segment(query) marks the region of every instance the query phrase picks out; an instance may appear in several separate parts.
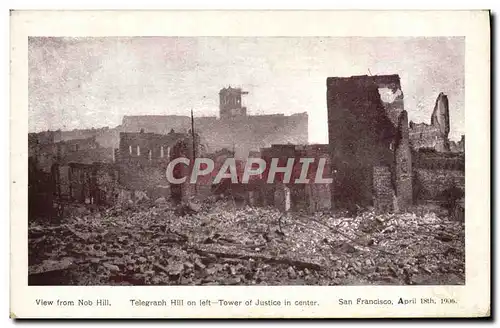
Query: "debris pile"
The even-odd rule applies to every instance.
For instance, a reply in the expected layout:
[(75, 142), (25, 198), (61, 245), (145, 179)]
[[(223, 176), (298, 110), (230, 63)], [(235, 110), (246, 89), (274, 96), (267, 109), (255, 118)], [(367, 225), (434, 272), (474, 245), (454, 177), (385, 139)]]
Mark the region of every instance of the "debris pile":
[(74, 211), (56, 226), (33, 221), (29, 227), (29, 244), (30, 284), (128, 285), (338, 285), (393, 284), (397, 285), (424, 284), (464, 284), (465, 245), (464, 223), (429, 213), (421, 216), (411, 213), (381, 215), (368, 211), (354, 217), (347, 217), (339, 213), (318, 213), (312, 216), (304, 213), (282, 213), (272, 208), (245, 207), (236, 209), (228, 202), (221, 200), (211, 204), (193, 205), (179, 217), (179, 209), (166, 200), (135, 208), (113, 208), (97, 212)]

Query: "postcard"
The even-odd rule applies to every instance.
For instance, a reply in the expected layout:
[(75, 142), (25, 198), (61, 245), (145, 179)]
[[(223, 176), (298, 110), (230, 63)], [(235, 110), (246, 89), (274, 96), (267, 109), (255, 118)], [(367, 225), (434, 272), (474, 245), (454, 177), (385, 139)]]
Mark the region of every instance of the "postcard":
[(12, 11), (11, 16), (11, 211), (10, 224), (11, 318), (351, 318), (490, 317), (490, 12), (486, 11)]

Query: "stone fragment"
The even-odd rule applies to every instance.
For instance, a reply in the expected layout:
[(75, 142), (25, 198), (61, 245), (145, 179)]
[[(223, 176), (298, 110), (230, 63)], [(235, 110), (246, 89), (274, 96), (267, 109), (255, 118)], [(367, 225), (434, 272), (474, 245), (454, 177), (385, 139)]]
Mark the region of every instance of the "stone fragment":
[(113, 264), (108, 263), (104, 263), (103, 266), (112, 272), (118, 272), (120, 271), (119, 267)]

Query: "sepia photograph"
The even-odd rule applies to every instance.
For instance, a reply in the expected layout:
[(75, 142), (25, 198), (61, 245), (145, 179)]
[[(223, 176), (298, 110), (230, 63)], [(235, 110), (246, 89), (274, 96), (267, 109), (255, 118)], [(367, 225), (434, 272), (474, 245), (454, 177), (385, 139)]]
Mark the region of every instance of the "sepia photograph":
[(29, 59), (29, 195), (29, 285), (456, 285), (465, 284), (465, 228), (464, 37), (369, 38), (267, 37), (29, 37)]
[(385, 318), (490, 317), (490, 37), (488, 11), (142, 11), (94, 11), (11, 11), (10, 230), (11, 318)]

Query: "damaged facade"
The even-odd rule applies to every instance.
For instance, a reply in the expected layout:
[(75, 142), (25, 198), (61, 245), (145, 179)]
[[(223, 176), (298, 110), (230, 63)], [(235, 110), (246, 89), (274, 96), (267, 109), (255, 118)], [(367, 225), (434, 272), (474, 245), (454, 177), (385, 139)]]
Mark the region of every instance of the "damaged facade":
[(449, 105), (448, 98), (442, 91), (438, 96), (436, 100), (433, 112), (431, 116), (431, 121), (430, 125), (425, 123), (418, 123), (410, 122), (410, 141), (412, 148), (416, 150), (425, 148), (426, 149), (435, 149), (436, 151), (443, 152), (450, 151), (450, 142), (448, 138), (450, 130), (450, 124)]
[[(107, 204), (145, 199), (171, 198), (183, 202), (193, 196), (204, 197), (230, 193), (232, 197), (251, 205), (274, 206), (283, 211), (294, 210), (311, 212), (326, 211), (335, 208), (375, 207), (379, 211), (405, 211), (411, 204), (442, 199), (451, 188), (464, 189), (464, 158), (465, 136), (457, 143), (447, 140), (450, 128), (447, 95), (440, 93), (435, 105), (430, 125), (409, 123), (399, 76), (395, 75), (332, 77), (327, 79), (328, 144), (308, 144), (308, 114), (249, 116), (242, 102), (243, 90), (229, 87), (219, 91), (220, 117), (200, 117), (193, 120), (186, 116), (124, 116), (123, 125), (114, 130), (101, 129), (29, 133), (30, 195), (40, 195), (40, 189), (56, 198), (93, 204)], [(258, 177), (252, 177), (249, 184), (233, 183), (228, 178), (213, 186), (211, 176), (196, 183), (169, 184), (165, 174), (169, 162), (179, 157), (191, 159), (198, 157), (212, 158), (219, 167), (227, 157), (241, 157), (236, 162), (239, 171), (244, 166), (247, 156), (263, 158), (269, 168), (273, 158), (279, 158), (278, 166), (283, 168), (292, 157), (295, 161), (293, 169), (294, 175), (301, 171), (300, 158), (315, 158), (311, 172), (316, 172), (319, 158), (325, 160), (324, 174), (322, 178), (331, 179), (331, 183), (296, 183), (283, 181), (284, 173), (276, 174), (276, 183), (266, 183), (268, 170)], [(174, 178), (190, 176), (192, 166), (175, 165)], [(98, 140), (99, 136), (113, 147), (102, 147)], [(113, 139), (119, 130), (119, 143), (115, 148)], [(191, 131), (192, 123), (195, 128), (194, 140)], [(72, 136), (90, 136), (72, 140)]]
[(55, 191), (59, 199), (65, 199), (71, 201), (76, 201), (80, 203), (100, 205), (110, 205), (114, 204), (118, 187), (117, 183), (118, 177), (118, 173), (114, 165), (109, 163), (102, 163), (98, 162), (93, 164), (77, 163), (70, 163), (67, 165), (55, 165), (54, 169), (55, 187)]
[[(327, 96), (329, 141), (334, 172), (333, 192), (332, 203), (338, 207), (369, 206), (374, 203), (374, 196), (389, 197), (379, 203), (392, 204), (402, 210), (410, 205), (412, 200), (411, 157), (407, 124), (407, 114), (404, 108), (403, 94), (398, 75), (387, 75), (383, 76), (357, 76), (346, 78), (327, 78)], [(395, 194), (384, 190), (375, 190), (374, 187), (386, 187), (390, 185)], [(385, 181), (377, 181), (374, 185), (374, 177)], [(392, 174), (379, 174), (387, 171)]]
[[(136, 133), (120, 133), (120, 147), (116, 154), (117, 166), (119, 170), (119, 182), (122, 187), (130, 191), (142, 191), (151, 197), (170, 197), (170, 192), (174, 198), (179, 199), (186, 196), (190, 188), (188, 184), (176, 185), (170, 186), (166, 178), (165, 174), (168, 163), (172, 160), (178, 157), (193, 158), (193, 140), (191, 134), (179, 133), (172, 130), (166, 134), (147, 133), (143, 131)], [(189, 168), (185, 168), (183, 165), (177, 165), (173, 175), (178, 177), (187, 175)], [(195, 133), (195, 150), (197, 155), (202, 155), (199, 148), (199, 136)]]
[[(265, 170), (260, 179), (256, 179), (255, 184), (261, 184), (257, 194), (262, 205), (272, 205), (283, 211), (294, 210), (298, 211), (303, 210), (311, 213), (319, 211), (326, 211), (331, 209), (331, 185), (328, 183), (314, 183), (319, 170), (322, 178), (327, 179), (331, 178), (331, 158), (329, 152), (329, 146), (325, 144), (295, 145), (287, 145), (275, 144), (270, 147), (262, 148), (259, 153), (261, 158), (265, 160), (267, 169)], [(275, 179), (276, 183), (272, 184), (266, 183), (273, 158), (278, 158), (278, 167), (286, 167), (289, 159), (293, 158), (294, 162), (291, 177), (289, 182), (284, 181), (285, 174), (281, 172), (276, 173)], [(300, 158), (309, 158), (314, 160), (308, 167), (306, 179), (309, 179), (308, 183), (293, 183), (300, 177), (304, 164), (300, 162)], [(325, 164), (323, 168), (318, 168), (319, 159), (325, 159)]]
[(32, 157), (37, 166), (38, 169), (49, 173), (53, 164), (68, 164), (72, 162), (85, 163), (89, 164), (95, 162), (100, 162), (111, 163), (113, 160), (113, 148), (104, 148), (97, 142), (95, 137), (91, 137), (83, 139), (74, 139), (65, 141), (40, 143), (38, 139), (32, 137), (29, 139), (30, 144), (28, 152), (29, 157)]
[(409, 123), (407, 113), (404, 109), (404, 100), (398, 75), (385, 76), (355, 76), (347, 78), (327, 78), (327, 92), (329, 137), (334, 181), (332, 187), (332, 204), (340, 207), (367, 206), (374, 205), (378, 211), (395, 211), (407, 209), (411, 204), (432, 201), (445, 202), (450, 190), (464, 190), (464, 136), (459, 143), (449, 142), (448, 135), (450, 131), (448, 97), (441, 92), (436, 101), (430, 125)]
[[(239, 158), (247, 158), (250, 151), (257, 151), (261, 148), (268, 147), (272, 144), (308, 144), (308, 112), (294, 114), (287, 116), (283, 114), (253, 115), (247, 115), (247, 108), (243, 106), (242, 96), (248, 93), (238, 88), (229, 87), (221, 90), (219, 94), (219, 118), (214, 116), (204, 117), (194, 117), (195, 131), (201, 136), (200, 145), (208, 152), (212, 153), (225, 148), (235, 151), (235, 156)], [(189, 116), (166, 115), (143, 115), (141, 116), (124, 116), (121, 128), (123, 132), (135, 132), (143, 129), (147, 132), (166, 134), (171, 129), (182, 132), (187, 132), (191, 127), (191, 120)]]

